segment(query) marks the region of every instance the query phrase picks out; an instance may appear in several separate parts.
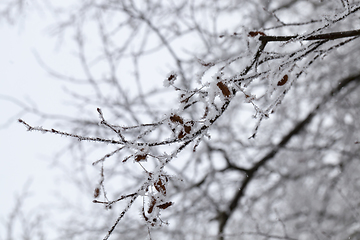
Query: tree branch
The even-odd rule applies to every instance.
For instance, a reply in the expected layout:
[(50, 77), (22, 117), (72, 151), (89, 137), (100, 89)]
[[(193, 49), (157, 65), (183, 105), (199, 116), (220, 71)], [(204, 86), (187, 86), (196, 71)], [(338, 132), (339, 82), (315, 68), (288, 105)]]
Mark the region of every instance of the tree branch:
[[(289, 133), (285, 135), (275, 148), (271, 151), (246, 172), (246, 175), (240, 185), (239, 190), (233, 198), (229, 205), (228, 211), (221, 212), (219, 218), (220, 219), (219, 226), (219, 235), (221, 236), (224, 231), (227, 222), (238, 205), (240, 200), (244, 195), (246, 188), (251, 181), (255, 176), (258, 170), (263, 166), (270, 160), (275, 157), (279, 150), (285, 146), (291, 139), (291, 138), (300, 133), (312, 120), (314, 116), (318, 113), (319, 109), (325, 105), (330, 99), (334, 97), (339, 93), (341, 89), (345, 87), (350, 83), (354, 81), (360, 81), (360, 74), (356, 75), (350, 76), (339, 82), (339, 84), (323, 98), (323, 99), (308, 115), (308, 116), (296, 125), (294, 127)], [(219, 240), (223, 240), (222, 236)]]
[(332, 40), (349, 37), (360, 36), (360, 29), (356, 30), (340, 32), (337, 32), (329, 33), (314, 35), (308, 37), (302, 38), (302, 37), (298, 35), (290, 36), (260, 36), (259, 39), (260, 41), (265, 42), (286, 41), (292, 40), (293, 39), (297, 41), (301, 41), (308, 40), (306, 41), (319, 40)]

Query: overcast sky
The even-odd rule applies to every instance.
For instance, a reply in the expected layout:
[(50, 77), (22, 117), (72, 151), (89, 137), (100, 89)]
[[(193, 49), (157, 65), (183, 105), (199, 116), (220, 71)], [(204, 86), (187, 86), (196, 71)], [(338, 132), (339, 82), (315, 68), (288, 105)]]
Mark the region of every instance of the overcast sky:
[[(22, 26), (17, 25), (11, 26), (1, 21), (1, 26), (0, 64), (1, 75), (0, 82), (0, 156), (1, 162), (0, 173), (1, 177), (0, 184), (1, 197), (0, 212), (1, 225), (0, 230), (0, 239), (3, 235), (3, 225), (14, 206), (15, 197), (23, 192), (26, 186), (31, 194), (26, 202), (25, 208), (33, 208), (44, 203), (58, 184), (60, 172), (51, 166), (51, 156), (63, 143), (62, 139), (54, 136), (33, 132), (28, 132), (25, 127), (17, 122), (21, 108), (15, 104), (14, 99), (29, 104), (35, 104), (41, 109), (47, 112), (61, 111), (63, 104), (61, 83), (52, 79), (49, 75), (40, 65), (36, 59), (35, 52), (45, 59), (50, 59), (58, 54), (54, 39), (49, 37), (45, 28), (48, 23), (44, 14), (33, 14), (28, 16)], [(30, 115), (21, 115), (22, 118), (32, 124), (37, 125), (42, 124), (37, 119)], [(52, 58), (60, 63), (65, 59), (54, 58)]]

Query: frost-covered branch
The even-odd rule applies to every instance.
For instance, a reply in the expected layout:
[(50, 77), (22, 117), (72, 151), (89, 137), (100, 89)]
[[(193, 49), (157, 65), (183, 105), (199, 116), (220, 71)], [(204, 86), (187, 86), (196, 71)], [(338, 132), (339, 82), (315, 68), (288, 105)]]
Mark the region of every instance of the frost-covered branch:
[(252, 167), (244, 172), (246, 176), (241, 183), (237, 192), (234, 196), (229, 205), (229, 209), (225, 212), (222, 212), (220, 217), (221, 221), (219, 227), (219, 233), (224, 232), (224, 227), (238, 205), (245, 192), (248, 185), (252, 180), (255, 176), (259, 169), (265, 165), (269, 161), (274, 158), (279, 151), (286, 146), (287, 143), (295, 136), (305, 129), (306, 127), (325, 105), (329, 101), (335, 98), (343, 88), (347, 87), (350, 83), (356, 82), (360, 83), (360, 75), (353, 75), (355, 76), (350, 76), (340, 81), (334, 89), (324, 96), (320, 103), (311, 111), (308, 114), (304, 119), (296, 124), (281, 140), (271, 151), (260, 160)]
[(296, 41), (303, 41), (324, 40), (332, 40), (350, 37), (360, 36), (360, 30), (351, 30), (353, 31), (334, 32), (321, 34), (313, 35), (307, 37), (303, 37), (298, 35), (292, 36), (261, 36), (260, 35), (259, 40), (263, 42), (268, 42), (287, 41), (291, 41), (289, 40)]
[[(359, 81), (360, 75), (347, 78), (331, 90), (327, 89), (332, 81), (318, 80), (328, 69), (320, 63), (329, 56), (333, 57), (347, 47), (357, 43), (360, 30), (344, 31), (353, 27), (336, 28), (336, 24), (349, 21), (359, 9), (358, 5), (343, 1), (343, 7), (331, 16), (287, 25), (275, 11), (267, 11), (272, 15), (262, 19), (259, 14), (259, 24), (247, 28), (241, 23), (235, 30), (235, 34), (222, 34), (217, 29), (216, 18), (221, 11), (232, 11), (230, 6), (217, 6), (209, 19), (215, 23), (209, 28), (205, 19), (196, 17), (196, 8), (213, 8), (213, 4), (206, 1), (200, 6), (187, 2), (153, 5), (148, 2), (141, 6), (134, 1), (111, 2), (91, 5), (79, 9), (81, 16), (89, 14), (98, 27), (102, 52), (92, 58), (87, 55), (86, 35), (82, 28), (86, 21), (74, 14), (69, 22), (75, 21), (75, 39), (78, 57), (84, 72), (84, 79), (75, 82), (88, 84), (94, 93), (88, 96), (81, 91), (71, 90), (69, 94), (79, 101), (79, 109), (85, 104), (99, 116), (99, 124), (67, 132), (52, 128), (34, 127), (23, 120), (19, 120), (28, 130), (54, 134), (113, 148), (94, 160), (92, 165), (100, 168), (100, 175), (94, 191), (94, 202), (109, 209), (124, 201), (125, 205), (104, 239), (108, 239), (125, 215), (139, 203), (141, 224), (145, 224), (150, 232), (167, 223), (161, 216), (175, 209), (181, 222), (197, 207), (200, 213), (206, 215), (198, 224), (214, 218), (219, 224), (217, 237), (223, 240), (232, 215), (239, 208), (250, 187), (264, 170), (295, 137), (301, 135), (306, 127), (310, 126), (323, 107), (350, 83)], [(163, 82), (164, 88), (157, 82), (155, 90), (147, 90), (152, 75), (143, 73), (149, 66), (140, 64), (142, 58), (161, 50), (169, 55), (172, 61), (166, 62), (172, 70)], [(176, 44), (187, 47), (182, 38), (193, 31), (197, 34), (193, 39), (200, 40), (206, 51), (178, 51)], [(107, 194), (107, 170), (114, 176), (120, 176), (132, 183), (125, 187), (114, 184), (117, 191), (114, 195)], [(130, 71), (133, 78), (119, 74), (119, 64), (126, 59), (134, 63)], [(277, 5), (277, 1), (267, 1), (267, 8), (277, 6), (276, 11), (296, 6), (296, 0)], [(163, 103), (154, 103), (153, 99), (166, 91)], [(77, 78), (52, 73), (58, 77), (70, 81)], [(109, 67), (104, 74), (102, 65), (97, 69), (98, 61)], [(307, 34), (295, 34), (307, 27)], [(136, 85), (126, 86), (134, 77)], [(113, 25), (110, 19), (122, 16)], [(316, 102), (313, 109), (309, 112), (308, 106)], [(352, 65), (352, 71), (358, 73), (358, 69)], [(283, 25), (273, 27), (274, 22)], [(188, 160), (181, 158), (189, 154)], [(188, 184), (183, 189), (181, 184)], [(256, 204), (250, 203), (250, 208)], [(340, 74), (336, 73), (337, 80)]]

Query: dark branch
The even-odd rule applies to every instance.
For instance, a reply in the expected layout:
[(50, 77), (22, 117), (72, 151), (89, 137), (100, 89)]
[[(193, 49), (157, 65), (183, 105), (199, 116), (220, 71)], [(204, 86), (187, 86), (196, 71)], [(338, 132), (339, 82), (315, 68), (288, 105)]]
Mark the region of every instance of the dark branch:
[(353, 30), (351, 31), (337, 32), (329, 33), (314, 35), (307, 37), (304, 38), (298, 35), (290, 36), (260, 36), (259, 39), (260, 41), (265, 42), (284, 41), (288, 41), (293, 39), (298, 41), (309, 40), (307, 41), (318, 40), (332, 40), (349, 37), (360, 36), (360, 30)]
[(351, 76), (339, 82), (339, 84), (332, 91), (328, 93), (318, 105), (309, 113), (307, 117), (296, 125), (289, 133), (285, 135), (277, 146), (270, 152), (259, 161), (251, 168), (246, 172), (246, 176), (243, 180), (237, 193), (233, 198), (230, 204), (227, 212), (221, 212), (219, 217), (220, 221), (219, 226), (219, 234), (223, 233), (225, 227), (227, 222), (237, 206), (238, 206), (240, 200), (244, 195), (246, 188), (251, 181), (254, 177), (258, 170), (263, 166), (277, 154), (281, 148), (283, 148), (291, 139), (293, 137), (299, 133), (310, 123), (314, 116), (318, 113), (319, 109), (325, 105), (330, 99), (334, 97), (339, 93), (341, 89), (345, 87), (350, 83), (354, 81), (360, 81), (360, 74)]

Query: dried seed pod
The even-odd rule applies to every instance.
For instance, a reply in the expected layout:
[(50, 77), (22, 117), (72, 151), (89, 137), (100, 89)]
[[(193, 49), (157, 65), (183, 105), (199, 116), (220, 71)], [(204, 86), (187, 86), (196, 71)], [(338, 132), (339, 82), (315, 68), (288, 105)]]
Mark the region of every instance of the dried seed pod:
[(147, 154), (140, 154), (135, 156), (135, 161), (138, 162), (146, 160)]
[(175, 81), (177, 77), (177, 74), (175, 72), (171, 72), (166, 78), (167, 79), (164, 79), (163, 83), (164, 87), (168, 87), (174, 84)]
[(171, 73), (167, 79), (169, 81), (175, 81), (177, 77), (177, 75), (173, 73), (172, 74)]
[(184, 130), (188, 135), (190, 133), (192, 128), (193, 124), (190, 120), (189, 122), (186, 122), (184, 126)]
[(286, 85), (286, 83), (288, 80), (288, 75), (284, 75), (282, 79), (277, 83), (277, 86), (283, 86), (285, 83)]
[(186, 133), (185, 134), (184, 130), (183, 131), (182, 129), (178, 135), (178, 139), (181, 139), (185, 137)]
[(100, 188), (98, 187), (96, 187), (94, 191), (94, 198), (98, 198), (100, 194)]
[(165, 209), (171, 206), (172, 204), (173, 206), (173, 202), (168, 202), (155, 206), (161, 209)]
[(182, 118), (179, 116), (175, 114), (174, 113), (171, 117), (170, 115), (170, 120), (175, 123), (177, 122), (178, 123), (183, 124), (184, 123)]
[(260, 31), (250, 31), (248, 34), (248, 36), (253, 37), (258, 36), (256, 35), (266, 36), (266, 34)]
[(166, 195), (166, 188), (164, 182), (163, 184), (163, 180), (159, 179), (158, 181), (154, 183), (154, 186), (156, 190), (164, 195)]
[(153, 196), (151, 199), (150, 205), (148, 211), (149, 214), (152, 213), (153, 210), (156, 203), (156, 200)]
[(222, 82), (218, 82), (217, 84), (218, 88), (222, 91), (222, 94), (226, 97), (230, 97), (231, 93), (228, 87)]
[(186, 126), (185, 124), (184, 129), (184, 130), (188, 135), (191, 131), (191, 126)]

